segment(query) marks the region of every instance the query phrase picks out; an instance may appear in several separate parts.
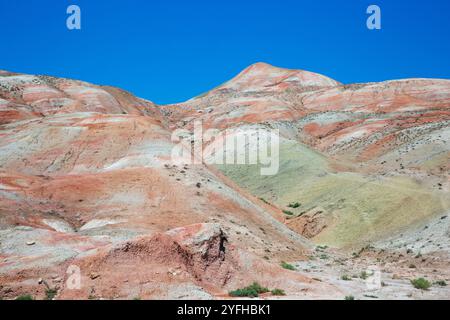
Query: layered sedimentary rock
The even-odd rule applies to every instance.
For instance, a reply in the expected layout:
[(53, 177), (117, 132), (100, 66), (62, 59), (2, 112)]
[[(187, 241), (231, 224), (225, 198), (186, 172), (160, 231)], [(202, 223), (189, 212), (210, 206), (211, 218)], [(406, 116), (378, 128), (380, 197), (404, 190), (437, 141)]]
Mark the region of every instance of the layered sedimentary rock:
[[(327, 77), (306, 71), (282, 69), (258, 62), (233, 79), (201, 96), (180, 104), (159, 106), (118, 89), (72, 80), (0, 72), (0, 294), (7, 299), (25, 293), (44, 298), (47, 285), (58, 289), (57, 298), (225, 298), (228, 291), (258, 281), (269, 287), (284, 289), (293, 298), (343, 298), (349, 289), (331, 281), (320, 282), (306, 272), (287, 271), (279, 266), (281, 261), (306, 261), (315, 254), (314, 247), (319, 244), (342, 250), (357, 250), (371, 243), (389, 252), (406, 248), (414, 253), (427, 252), (437, 259), (428, 268), (445, 268), (449, 250), (445, 216), (450, 212), (450, 80), (414, 79), (365, 84), (345, 85)], [(194, 130), (194, 121), (201, 121), (204, 129), (278, 129), (280, 133), (279, 169), (276, 175), (262, 176), (258, 165), (174, 164), (171, 157), (175, 144), (172, 134), (175, 129)], [(67, 286), (71, 265), (80, 269), (81, 288), (73, 290)]]

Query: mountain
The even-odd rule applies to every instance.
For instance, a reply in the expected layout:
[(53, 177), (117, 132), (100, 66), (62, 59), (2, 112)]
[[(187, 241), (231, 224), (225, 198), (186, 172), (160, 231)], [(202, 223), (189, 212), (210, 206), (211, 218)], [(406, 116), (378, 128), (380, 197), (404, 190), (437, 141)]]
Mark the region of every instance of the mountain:
[[(186, 298), (205, 299), (227, 297), (227, 292), (257, 281), (270, 288), (282, 288), (292, 298), (341, 298), (350, 293), (363, 297), (364, 290), (335, 279), (348, 270), (362, 270), (373, 262), (397, 276), (391, 287), (378, 294), (387, 298), (422, 297), (408, 294), (404, 284), (411, 276), (429, 274), (437, 281), (449, 277), (450, 163), (450, 80), (415, 79), (348, 85), (312, 72), (284, 69), (257, 62), (224, 84), (200, 96), (179, 104), (159, 106), (116, 88), (95, 85), (73, 80), (0, 71), (0, 295), (8, 299), (25, 293), (44, 298), (47, 284), (58, 289), (57, 299), (104, 298), (112, 299), (155, 298), (169, 299)], [(205, 129), (279, 130), (279, 169), (276, 175), (261, 175), (261, 166), (245, 164), (174, 164), (171, 157), (177, 142), (173, 140), (173, 131), (191, 132), (199, 120)], [(70, 289), (71, 270), (80, 270), (81, 289)], [(440, 288), (427, 294), (434, 298), (449, 297), (449, 290)], [(292, 271), (279, 267), (282, 260), (291, 262), (298, 270)], [(232, 151), (222, 144), (224, 155)]]

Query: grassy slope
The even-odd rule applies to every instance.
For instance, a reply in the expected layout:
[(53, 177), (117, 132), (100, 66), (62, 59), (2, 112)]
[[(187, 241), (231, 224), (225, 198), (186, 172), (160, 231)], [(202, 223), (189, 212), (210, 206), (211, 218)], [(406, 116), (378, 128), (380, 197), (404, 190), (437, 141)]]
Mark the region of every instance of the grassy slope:
[[(390, 178), (372, 177), (350, 172), (338, 172), (332, 169), (326, 158), (308, 148), (293, 141), (280, 145), (280, 172), (274, 176), (261, 176), (258, 166), (232, 165), (219, 167), (226, 175), (257, 196), (265, 199), (283, 209), (288, 209), (297, 215), (315, 208), (319, 208), (324, 211), (328, 221), (328, 227), (314, 238), (315, 242), (341, 247), (359, 245), (363, 242), (375, 240), (402, 230), (413, 224), (438, 214), (450, 208), (450, 198), (441, 194), (428, 190), (409, 178)], [(300, 202), (301, 206), (295, 209), (287, 208), (290, 202)]]

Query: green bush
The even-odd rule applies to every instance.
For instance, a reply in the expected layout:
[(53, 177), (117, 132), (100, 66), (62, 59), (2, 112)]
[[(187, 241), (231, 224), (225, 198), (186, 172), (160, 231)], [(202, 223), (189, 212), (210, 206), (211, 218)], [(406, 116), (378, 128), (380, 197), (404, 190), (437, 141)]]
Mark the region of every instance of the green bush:
[(283, 210), (283, 213), (290, 216), (294, 215), (294, 213), (290, 211), (286, 210)]
[(298, 202), (293, 202), (295, 203), (291, 203), (287, 206), (290, 208), (297, 208), (301, 206), (302, 205)]
[(436, 285), (443, 286), (447, 286), (447, 285), (446, 281), (442, 280), (439, 280), (434, 283)]
[(34, 300), (32, 296), (28, 294), (24, 295), (22, 295), (17, 297), (16, 300)]
[(282, 296), (286, 295), (284, 290), (276, 288), (276, 289), (271, 290), (272, 295), (278, 296)]
[(284, 269), (291, 270), (296, 270), (294, 266), (290, 264), (283, 261), (282, 260), (281, 265)]
[(258, 297), (260, 293), (265, 293), (269, 292), (269, 289), (265, 287), (262, 287), (259, 283), (255, 282), (254, 283), (246, 287), (232, 291), (229, 292), (229, 295), (233, 297)]
[(345, 296), (345, 300), (355, 300), (354, 296), (350, 295), (349, 296)]
[(370, 276), (374, 274), (370, 274), (366, 271), (362, 271), (360, 274), (360, 278), (364, 280), (365, 280)]
[(427, 290), (430, 288), (431, 284), (429, 281), (423, 278), (416, 278), (418, 279), (411, 280), (411, 284), (415, 287), (414, 288), (423, 290)]

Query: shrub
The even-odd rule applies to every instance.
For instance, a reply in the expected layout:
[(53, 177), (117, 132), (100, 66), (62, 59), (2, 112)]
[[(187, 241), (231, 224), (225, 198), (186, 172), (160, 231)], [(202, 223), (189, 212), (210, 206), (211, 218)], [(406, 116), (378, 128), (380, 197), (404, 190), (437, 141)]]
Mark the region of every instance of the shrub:
[(363, 271), (360, 273), (360, 278), (364, 280), (365, 280), (372, 274), (367, 273), (369, 272)]
[(290, 264), (283, 261), (282, 260), (281, 265), (284, 269), (292, 270), (296, 270), (294, 266)]
[(265, 287), (262, 287), (259, 283), (255, 282), (253, 282), (253, 284), (248, 287), (250, 287), (258, 292), (258, 294), (262, 293), (266, 293), (269, 292), (269, 289)]
[(353, 279), (347, 275), (343, 275), (342, 277), (341, 275), (341, 280), (347, 281), (351, 281)]
[(276, 288), (276, 289), (271, 290), (272, 295), (278, 296), (282, 296), (286, 295), (284, 290)]
[(414, 288), (423, 290), (427, 290), (430, 288), (431, 284), (429, 281), (423, 278), (416, 278), (418, 279), (411, 280), (411, 284), (415, 287)]
[(446, 281), (442, 280), (439, 280), (434, 283), (436, 285), (443, 286), (447, 286), (447, 285)]
[(295, 214), (294, 213), (290, 211), (286, 210), (283, 210), (282, 212), (287, 215), (291, 216)]
[(233, 297), (258, 297), (259, 294), (269, 292), (269, 289), (261, 286), (259, 283), (255, 282), (254, 283), (246, 287), (232, 291), (229, 292), (229, 295)]
[(57, 294), (57, 290), (55, 289), (47, 288), (45, 294), (46, 292), (46, 299), (49, 300), (53, 300), (53, 299), (56, 295)]
[(349, 296), (345, 296), (345, 300), (355, 300), (354, 296), (350, 295)]
[(28, 294), (24, 295), (22, 295), (17, 297), (16, 300), (34, 300), (32, 296)]
[(297, 208), (301, 206), (302, 205), (298, 202), (293, 202), (295, 203), (291, 203), (287, 206), (290, 208)]

